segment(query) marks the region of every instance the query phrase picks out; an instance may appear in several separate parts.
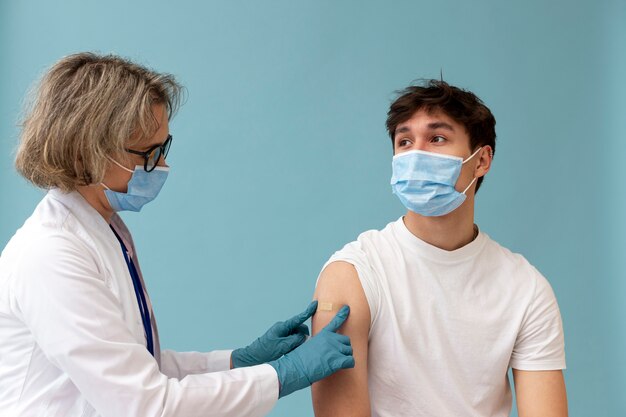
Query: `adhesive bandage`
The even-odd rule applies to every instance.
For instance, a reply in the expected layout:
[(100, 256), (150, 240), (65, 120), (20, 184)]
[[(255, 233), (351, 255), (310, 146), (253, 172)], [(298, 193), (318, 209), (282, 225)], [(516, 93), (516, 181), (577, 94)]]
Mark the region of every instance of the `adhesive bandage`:
[(318, 310), (323, 311), (332, 311), (333, 309), (333, 304), (329, 302), (320, 302), (318, 305)]

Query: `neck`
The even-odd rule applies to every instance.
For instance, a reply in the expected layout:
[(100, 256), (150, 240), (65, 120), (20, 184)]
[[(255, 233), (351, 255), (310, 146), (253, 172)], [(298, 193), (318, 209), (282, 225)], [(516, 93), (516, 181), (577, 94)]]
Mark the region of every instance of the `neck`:
[(77, 187), (77, 190), (90, 205), (104, 218), (107, 223), (110, 223), (112, 217), (114, 212), (110, 207), (107, 201), (103, 190), (101, 185), (92, 185), (86, 186)]
[(408, 230), (417, 237), (429, 244), (444, 250), (451, 251), (458, 249), (468, 244), (474, 240), (476, 236), (474, 224), (474, 203), (468, 198), (461, 206), (452, 212), (444, 216), (430, 217), (422, 216), (409, 210), (404, 218), (404, 222)]

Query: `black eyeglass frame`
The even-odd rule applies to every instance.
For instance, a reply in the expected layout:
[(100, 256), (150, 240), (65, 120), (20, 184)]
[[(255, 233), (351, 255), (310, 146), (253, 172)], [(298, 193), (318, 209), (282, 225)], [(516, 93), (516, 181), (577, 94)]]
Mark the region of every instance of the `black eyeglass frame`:
[[(126, 152), (142, 156), (144, 159), (144, 169), (146, 172), (150, 172), (154, 170), (160, 161), (161, 157), (166, 158), (170, 148), (173, 137), (170, 133), (162, 144), (155, 145), (151, 147), (151, 148), (144, 152), (134, 150), (126, 148)], [(153, 166), (149, 170), (148, 165), (151, 158), (152, 153), (158, 149), (160, 149), (159, 155)]]

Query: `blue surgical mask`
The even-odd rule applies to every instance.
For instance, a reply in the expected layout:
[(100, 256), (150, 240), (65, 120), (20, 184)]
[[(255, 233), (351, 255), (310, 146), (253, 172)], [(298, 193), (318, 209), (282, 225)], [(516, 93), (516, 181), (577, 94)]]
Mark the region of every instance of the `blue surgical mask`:
[(169, 167), (156, 166), (153, 171), (149, 172), (145, 171), (143, 166), (137, 165), (133, 171), (120, 164), (111, 158), (111, 161), (125, 170), (132, 173), (131, 179), (129, 180), (126, 193), (119, 192), (112, 190), (103, 183), (104, 191), (106, 197), (112, 209), (117, 212), (122, 211), (130, 211), (139, 212), (143, 206), (156, 198), (164, 184), (169, 174)]
[(461, 172), (462, 165), (475, 156), (483, 148), (479, 148), (471, 156), (464, 160), (459, 157), (417, 150), (404, 152), (393, 156), (391, 185), (393, 191), (407, 209), (424, 216), (444, 216), (457, 208), (467, 199), (465, 194), (477, 179), (473, 179), (463, 192), (459, 192), (454, 188)]

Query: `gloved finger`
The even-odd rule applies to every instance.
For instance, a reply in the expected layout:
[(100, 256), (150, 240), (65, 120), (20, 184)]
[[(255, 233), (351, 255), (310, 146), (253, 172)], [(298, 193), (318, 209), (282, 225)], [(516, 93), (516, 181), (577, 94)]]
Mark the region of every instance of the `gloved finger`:
[(344, 355), (352, 356), (353, 354), (353, 349), (351, 345), (348, 345), (340, 344), (338, 347), (339, 352), (343, 354)]
[(302, 324), (312, 316), (315, 312), (317, 308), (318, 304), (317, 300), (313, 300), (309, 305), (303, 312), (285, 321), (284, 323), (289, 330), (296, 328)]
[(307, 336), (311, 335), (310, 334), (308, 326), (304, 324), (302, 324), (296, 328), (293, 330), (292, 330), (291, 334), (301, 334)]
[(268, 334), (272, 334), (277, 335), (279, 336), (283, 334), (287, 331), (284, 322), (278, 322), (274, 323), (266, 333)]
[(333, 359), (332, 365), (333, 369), (337, 370), (350, 368), (354, 368), (355, 364), (354, 357), (352, 356), (342, 356), (344, 357), (339, 357), (334, 360)]
[(341, 367), (342, 369), (353, 368), (354, 368), (355, 364), (355, 361), (353, 356), (347, 356), (342, 360)]
[(350, 310), (349, 306), (344, 305), (330, 322), (326, 325), (324, 329), (332, 332), (336, 332), (343, 324), (348, 317)]
[(300, 334), (295, 334), (289, 336), (282, 339), (280, 344), (281, 348), (281, 354), (285, 354), (291, 351), (301, 345), (306, 341), (306, 335)]
[(350, 338), (348, 336), (336, 333), (334, 333), (334, 339), (341, 344), (350, 346), (351, 344)]

